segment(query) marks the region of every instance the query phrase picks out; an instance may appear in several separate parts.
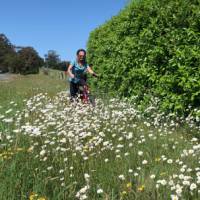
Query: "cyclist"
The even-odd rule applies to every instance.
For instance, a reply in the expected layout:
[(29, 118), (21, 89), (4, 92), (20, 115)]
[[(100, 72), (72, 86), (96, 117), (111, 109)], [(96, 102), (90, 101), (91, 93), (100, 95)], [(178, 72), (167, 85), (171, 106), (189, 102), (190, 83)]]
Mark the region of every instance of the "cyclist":
[(88, 72), (94, 76), (97, 77), (96, 73), (94, 73), (94, 72), (91, 68), (87, 63), (86, 58), (86, 51), (83, 49), (78, 49), (76, 53), (76, 60), (69, 65), (67, 72), (69, 76), (70, 86), (70, 92), (71, 100), (72, 100), (77, 97), (78, 89), (79, 91), (79, 86), (82, 85), (82, 86), (86, 84), (86, 72)]

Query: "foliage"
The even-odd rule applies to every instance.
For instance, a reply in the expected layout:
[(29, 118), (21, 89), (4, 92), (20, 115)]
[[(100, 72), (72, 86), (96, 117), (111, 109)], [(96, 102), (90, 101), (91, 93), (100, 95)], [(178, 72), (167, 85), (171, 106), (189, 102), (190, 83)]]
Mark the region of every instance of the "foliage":
[(38, 73), (39, 71), (39, 67), (43, 66), (43, 59), (41, 58), (33, 47), (17, 47), (11, 43), (7, 37), (3, 34), (0, 34), (0, 70), (4, 72), (18, 73), (25, 74), (34, 73)]
[(7, 62), (7, 60), (8, 56), (12, 57), (15, 53), (13, 45), (11, 44), (9, 40), (4, 34), (0, 34), (0, 70), (5, 71), (5, 72), (8, 71)]
[(39, 56), (37, 52), (31, 47), (25, 47), (27, 48), (22, 48), (18, 53), (19, 59), (21, 63), (19, 70), (22, 74), (33, 73), (38, 73), (39, 71), (39, 67), (41, 67), (43, 63), (43, 61)]
[(200, 14), (199, 10), (200, 4), (200, 0), (170, 0), (166, 1), (152, 0), (142, 0), (140, 1), (131, 1), (129, 5), (116, 16), (91, 32), (88, 42), (88, 58), (89, 62), (93, 63), (96, 71), (101, 75), (101, 81), (97, 82), (100, 88), (107, 88), (122, 96), (131, 97), (137, 95), (138, 104), (145, 106), (148, 102), (148, 98), (144, 98), (144, 94), (149, 94), (149, 99), (153, 96), (159, 97), (160, 101), (160, 109), (167, 112), (174, 112), (181, 115), (186, 115), (200, 105), (200, 34)]
[(57, 69), (58, 67), (58, 63), (59, 65), (60, 60), (59, 56), (55, 50), (49, 50), (47, 54), (45, 56), (45, 63), (46, 67), (54, 69)]
[(45, 67), (48, 68), (55, 69), (63, 71), (66, 71), (67, 69), (68, 64), (69, 66), (69, 61), (61, 61), (59, 57), (59, 56), (55, 50), (49, 50), (47, 54), (45, 56)]
[(59, 63), (59, 70), (63, 71), (67, 71), (68, 67), (70, 63), (69, 61), (63, 61)]
[(45, 62), (38, 54), (36, 50), (32, 47), (21, 47), (13, 45), (9, 40), (4, 34), (0, 34), (0, 71), (3, 72), (19, 73), (24, 74), (37, 73), (39, 72), (39, 68), (43, 66), (53, 69), (57, 69), (62, 71), (66, 71), (68, 64), (69, 66), (69, 61), (61, 61), (59, 57), (59, 56), (55, 50), (49, 50), (47, 54), (45, 56)]

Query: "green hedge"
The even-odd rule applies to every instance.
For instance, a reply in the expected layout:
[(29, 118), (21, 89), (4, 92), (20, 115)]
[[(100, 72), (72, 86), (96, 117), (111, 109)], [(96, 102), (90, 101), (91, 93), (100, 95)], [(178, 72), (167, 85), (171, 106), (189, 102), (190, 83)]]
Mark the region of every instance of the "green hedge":
[(150, 100), (153, 95), (153, 97), (159, 97), (160, 101), (160, 110), (170, 112), (187, 115), (186, 111), (189, 107), (190, 111), (200, 106), (200, 0), (140, 0), (130, 2), (119, 14), (96, 29), (91, 32), (87, 46), (89, 63), (93, 63), (95, 71), (102, 76), (101, 81), (98, 82), (98, 86), (103, 89), (105, 88), (116, 93), (121, 96), (132, 97), (137, 95), (138, 103), (144, 104), (148, 104), (148, 98), (143, 95), (148, 94)]

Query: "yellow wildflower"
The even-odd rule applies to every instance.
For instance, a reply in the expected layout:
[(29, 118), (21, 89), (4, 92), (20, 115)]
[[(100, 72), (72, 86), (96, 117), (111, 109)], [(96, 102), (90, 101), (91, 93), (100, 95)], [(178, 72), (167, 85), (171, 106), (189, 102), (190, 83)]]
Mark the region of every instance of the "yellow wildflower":
[(88, 144), (87, 146), (86, 144), (83, 148), (83, 151), (86, 152), (89, 150)]
[(27, 150), (28, 154), (29, 153), (33, 151), (33, 147), (29, 147)]
[(36, 200), (36, 197), (39, 195), (33, 192), (31, 192), (29, 198), (29, 200)]
[(126, 188), (131, 188), (132, 187), (132, 183), (130, 182), (129, 183), (128, 182), (126, 186), (128, 187)]
[(125, 195), (128, 193), (125, 191), (124, 191), (120, 194)]
[(16, 150), (17, 151), (23, 151), (25, 149), (21, 148), (18, 147)]
[(167, 172), (163, 172), (159, 174), (162, 176), (166, 174), (166, 173)]
[(36, 200), (48, 200), (44, 197), (40, 197)]
[(142, 186), (138, 187), (138, 191), (142, 192), (144, 190), (145, 186), (144, 185), (140, 185)]
[(154, 159), (156, 160), (154, 161), (158, 162), (162, 159), (158, 157)]
[(2, 156), (13, 155), (15, 153), (8, 151), (4, 151), (3, 153), (2, 151)]

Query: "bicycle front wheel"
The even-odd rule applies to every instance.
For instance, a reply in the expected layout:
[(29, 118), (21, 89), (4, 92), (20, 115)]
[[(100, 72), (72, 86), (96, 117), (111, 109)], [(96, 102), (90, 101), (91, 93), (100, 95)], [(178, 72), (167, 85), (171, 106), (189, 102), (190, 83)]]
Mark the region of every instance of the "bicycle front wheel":
[(89, 101), (92, 106), (95, 107), (95, 97), (93, 95), (89, 95)]

